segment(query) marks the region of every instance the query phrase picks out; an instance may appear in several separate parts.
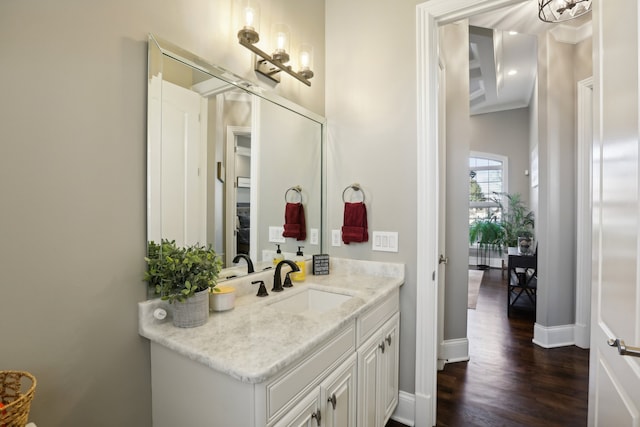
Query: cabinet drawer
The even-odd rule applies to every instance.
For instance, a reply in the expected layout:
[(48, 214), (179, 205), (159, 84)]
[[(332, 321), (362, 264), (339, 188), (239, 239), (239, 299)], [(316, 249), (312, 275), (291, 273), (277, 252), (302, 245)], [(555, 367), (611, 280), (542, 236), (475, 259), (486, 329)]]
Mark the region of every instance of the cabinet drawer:
[(399, 311), (399, 290), (395, 289), (391, 295), (379, 304), (368, 311), (358, 318), (357, 323), (357, 333), (356, 346), (358, 347), (376, 331), (381, 327), (383, 323), (391, 317), (395, 313)]
[(295, 397), (318, 385), (323, 373), (332, 369), (346, 357), (355, 351), (355, 328), (352, 324), (337, 335), (300, 363), (266, 386), (267, 414), (269, 420), (288, 404), (293, 402)]

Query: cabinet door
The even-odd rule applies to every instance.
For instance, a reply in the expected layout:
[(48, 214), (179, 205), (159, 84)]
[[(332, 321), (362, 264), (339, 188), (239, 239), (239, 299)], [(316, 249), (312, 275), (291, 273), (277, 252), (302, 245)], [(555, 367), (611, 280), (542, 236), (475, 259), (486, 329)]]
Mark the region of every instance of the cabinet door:
[(275, 427), (317, 427), (321, 425), (320, 400), (320, 393), (316, 388), (316, 391), (312, 392), (301, 401), (286, 415), (273, 426)]
[(358, 351), (358, 427), (383, 427), (395, 410), (398, 400), (398, 371), (399, 349), (398, 343), (399, 329), (399, 314), (396, 314), (386, 322), (375, 335), (370, 338)]
[(321, 400), (326, 409), (323, 411), (323, 426), (328, 427), (356, 427), (356, 410), (357, 406), (356, 395), (356, 376), (357, 372), (356, 355), (354, 354), (335, 372), (321, 384)]
[(380, 334), (374, 334), (358, 351), (358, 427), (374, 427), (378, 426), (378, 405), (377, 407), (378, 383), (379, 379), (378, 372), (379, 356)]
[(381, 393), (381, 407), (384, 408), (383, 421), (381, 425), (385, 425), (397, 406), (398, 398), (399, 355), (399, 347), (398, 343), (399, 333), (399, 315), (397, 314), (383, 327), (384, 352), (381, 357), (381, 379), (380, 383)]

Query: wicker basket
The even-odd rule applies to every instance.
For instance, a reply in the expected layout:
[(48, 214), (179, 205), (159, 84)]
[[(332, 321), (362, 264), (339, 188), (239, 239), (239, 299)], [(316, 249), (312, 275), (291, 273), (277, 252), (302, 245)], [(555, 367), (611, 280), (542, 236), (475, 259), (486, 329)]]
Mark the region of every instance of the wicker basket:
[[(36, 386), (36, 380), (34, 376), (27, 372), (21, 371), (0, 371), (0, 402), (3, 406), (0, 409), (0, 426), (7, 427), (23, 427), (27, 424), (31, 402), (33, 398)], [(29, 380), (31, 385), (27, 382), (24, 380)]]

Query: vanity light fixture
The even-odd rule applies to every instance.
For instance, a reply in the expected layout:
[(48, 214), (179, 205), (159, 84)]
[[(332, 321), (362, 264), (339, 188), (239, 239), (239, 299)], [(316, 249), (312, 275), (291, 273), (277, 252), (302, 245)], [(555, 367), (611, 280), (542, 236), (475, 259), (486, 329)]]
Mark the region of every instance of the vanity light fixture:
[(244, 25), (237, 34), (239, 43), (257, 55), (256, 59), (255, 70), (276, 82), (280, 83), (280, 72), (283, 71), (310, 87), (311, 85), (309, 79), (313, 77), (314, 73), (311, 69), (312, 63), (312, 48), (308, 45), (302, 45), (300, 51), (300, 57), (301, 71), (295, 72), (290, 65), (286, 65), (290, 58), (289, 52), (290, 34), (288, 27), (283, 24), (274, 25), (273, 34), (273, 39), (277, 43), (272, 55), (270, 55), (254, 45), (260, 40), (257, 28), (259, 20), (259, 8), (255, 2), (248, 2), (243, 8)]
[(592, 0), (538, 0), (539, 12), (539, 19), (545, 22), (552, 23), (562, 22), (579, 17), (591, 11), (592, 7)]

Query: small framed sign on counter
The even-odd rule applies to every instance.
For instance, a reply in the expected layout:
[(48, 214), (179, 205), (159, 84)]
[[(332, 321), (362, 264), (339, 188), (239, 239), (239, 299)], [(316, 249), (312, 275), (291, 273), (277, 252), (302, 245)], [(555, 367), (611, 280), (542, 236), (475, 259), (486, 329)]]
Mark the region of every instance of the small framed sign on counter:
[(317, 254), (313, 256), (313, 275), (329, 275), (329, 254)]

